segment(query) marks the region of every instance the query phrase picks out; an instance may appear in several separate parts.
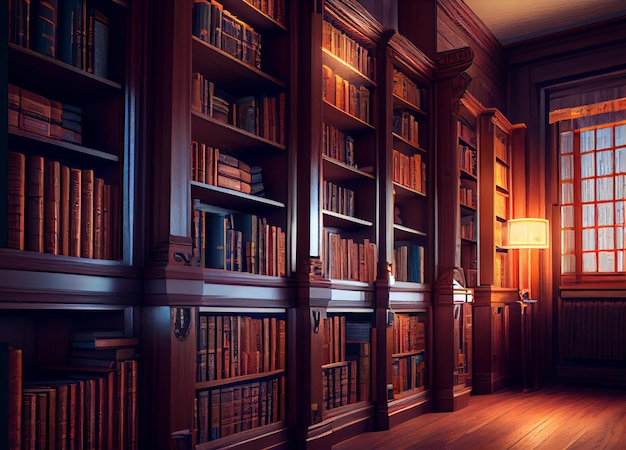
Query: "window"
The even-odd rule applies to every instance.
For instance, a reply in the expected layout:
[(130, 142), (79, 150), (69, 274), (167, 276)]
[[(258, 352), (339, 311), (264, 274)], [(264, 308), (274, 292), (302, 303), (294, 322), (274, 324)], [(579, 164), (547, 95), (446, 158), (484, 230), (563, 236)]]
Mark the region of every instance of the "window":
[(624, 240), (625, 221), (624, 214), (624, 204), (626, 200), (626, 122), (618, 122), (561, 132), (559, 143), (561, 235), (561, 271), (562, 275), (573, 274), (612, 273), (625, 272), (626, 246)]

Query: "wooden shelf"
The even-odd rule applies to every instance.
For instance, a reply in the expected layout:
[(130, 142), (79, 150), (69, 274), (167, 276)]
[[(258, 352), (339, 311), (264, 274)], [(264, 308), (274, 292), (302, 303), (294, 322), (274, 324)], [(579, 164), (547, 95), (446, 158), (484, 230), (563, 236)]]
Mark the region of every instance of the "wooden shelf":
[(393, 97), (393, 105), (394, 109), (402, 109), (409, 110), (413, 112), (418, 114), (421, 118), (426, 118), (427, 114), (419, 107), (398, 96), (394, 94)]
[(359, 169), (359, 168), (341, 162), (333, 158), (323, 155), (323, 171), (325, 179), (336, 181), (362, 179), (371, 180), (375, 180), (374, 175)]
[(325, 48), (322, 48), (322, 63), (332, 68), (335, 74), (340, 75), (343, 79), (348, 81), (352, 84), (356, 84), (357, 86), (374, 87), (377, 85), (374, 81), (354, 67), (335, 55)]
[(397, 198), (401, 199), (409, 197), (416, 197), (414, 196), (422, 197), (426, 197), (426, 194), (416, 190), (410, 188), (399, 183), (394, 181), (393, 184)]
[(336, 127), (346, 132), (352, 132), (362, 130), (374, 130), (374, 126), (340, 109), (334, 105), (324, 100), (323, 105), (323, 113), (325, 122)]
[(395, 241), (398, 241), (414, 239), (417, 237), (427, 237), (427, 233), (398, 224), (393, 225)]
[(247, 64), (210, 44), (201, 40), (195, 36), (192, 36), (193, 70), (205, 74), (215, 83), (217, 87), (233, 95), (243, 96), (262, 91), (273, 93), (286, 90), (286, 85), (282, 81), (251, 65)]
[(412, 142), (403, 137), (396, 133), (392, 133), (392, 135), (395, 141), (401, 143), (401, 144), (410, 148), (413, 150), (417, 150), (421, 152), (422, 153), (426, 153), (426, 150), (420, 147), (418, 143)]
[(252, 195), (221, 187), (206, 184), (194, 181), (191, 181), (191, 190), (192, 198), (202, 202), (196, 206), (208, 211), (220, 213), (230, 213), (240, 211), (263, 211), (269, 208), (274, 209), (285, 209), (285, 204), (268, 198)]
[(284, 151), (286, 147), (276, 142), (264, 138), (252, 133), (246, 131), (233, 125), (219, 121), (209, 116), (193, 111), (191, 115), (192, 136), (196, 139), (207, 143), (214, 147), (231, 152), (235, 154), (256, 153), (260, 150), (265, 151)]
[(8, 44), (8, 57), (11, 62), (8, 67), (8, 79), (10, 83), (17, 84), (21, 87), (28, 89), (57, 101), (83, 106), (96, 100), (109, 98), (123, 94), (122, 86), (118, 83), (92, 74), (56, 59), (36, 52), (11, 43)]
[(278, 376), (285, 376), (285, 369), (281, 369), (277, 370), (254, 374), (250, 374), (223, 379), (201, 382), (196, 382), (196, 390), (208, 389), (231, 385), (232, 384), (240, 384), (266, 378), (274, 378)]
[(264, 35), (268, 33), (279, 32), (286, 32), (287, 30), (286, 26), (252, 5), (252, 4), (245, 0), (229, 2), (227, 9), (234, 15), (240, 18), (257, 31)]
[(324, 227), (332, 227), (346, 229), (354, 229), (373, 226), (373, 222), (355, 217), (345, 215), (335, 212), (327, 210), (323, 210), (324, 220)]
[(119, 157), (115, 155), (98, 150), (60, 140), (54, 139), (12, 127), (8, 128), (10, 141), (15, 144), (15, 148), (22, 150), (27, 147), (35, 147), (38, 154), (45, 154), (60, 159), (68, 159), (68, 153), (75, 153), (77, 157), (85, 157), (91, 160), (106, 162), (119, 163)]

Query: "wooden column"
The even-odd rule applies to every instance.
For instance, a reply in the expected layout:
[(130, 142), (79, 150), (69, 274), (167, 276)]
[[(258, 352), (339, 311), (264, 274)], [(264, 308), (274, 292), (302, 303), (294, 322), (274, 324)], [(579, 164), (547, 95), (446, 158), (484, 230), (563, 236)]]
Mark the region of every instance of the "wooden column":
[[(464, 405), (455, 397), (454, 386), (454, 310), (452, 286), (455, 268), (460, 265), (460, 240), (459, 236), (460, 224), (459, 195), (459, 158), (457, 144), (457, 123), (460, 104), (460, 100), (470, 81), (469, 76), (463, 72), (471, 63), (474, 54), (469, 47), (444, 53), (438, 55), (439, 76), (435, 84), (435, 97), (437, 129), (436, 168), (437, 212), (436, 216), (437, 244), (435, 270), (437, 282), (435, 286), (433, 306), (434, 348), (433, 390), (438, 411), (449, 411)], [(465, 396), (470, 396), (468, 391)]]

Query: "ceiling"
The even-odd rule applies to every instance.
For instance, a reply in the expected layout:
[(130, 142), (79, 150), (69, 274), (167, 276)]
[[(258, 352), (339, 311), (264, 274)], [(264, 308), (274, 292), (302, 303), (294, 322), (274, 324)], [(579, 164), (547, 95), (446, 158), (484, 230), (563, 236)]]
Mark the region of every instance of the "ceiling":
[(533, 38), (617, 17), (626, 15), (626, 0), (462, 0), (477, 15), (502, 45), (507, 45)]

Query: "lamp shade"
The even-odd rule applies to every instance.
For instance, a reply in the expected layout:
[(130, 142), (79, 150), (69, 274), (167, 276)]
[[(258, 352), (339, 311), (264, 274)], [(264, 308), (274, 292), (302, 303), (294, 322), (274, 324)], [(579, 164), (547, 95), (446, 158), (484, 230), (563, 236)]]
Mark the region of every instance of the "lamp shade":
[(549, 233), (547, 220), (538, 218), (522, 218), (518, 219), (512, 219), (507, 222), (508, 236), (508, 243), (507, 248), (521, 249), (526, 248), (530, 249), (535, 248), (540, 249), (549, 247), (548, 237)]

